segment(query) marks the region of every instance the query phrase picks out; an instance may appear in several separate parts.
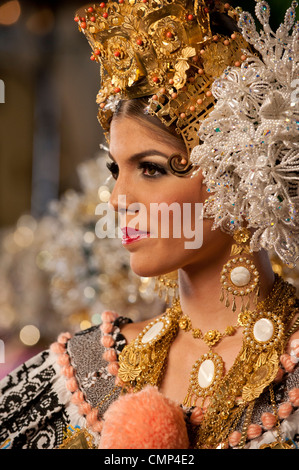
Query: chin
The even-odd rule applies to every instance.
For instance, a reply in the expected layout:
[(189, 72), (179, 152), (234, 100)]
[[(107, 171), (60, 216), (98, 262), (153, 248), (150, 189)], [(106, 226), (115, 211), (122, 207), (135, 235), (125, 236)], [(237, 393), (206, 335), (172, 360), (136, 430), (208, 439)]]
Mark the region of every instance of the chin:
[(172, 258), (170, 254), (167, 258), (165, 255), (162, 257), (156, 256), (156, 255), (149, 259), (141, 256), (134, 253), (130, 257), (130, 266), (133, 272), (137, 275), (141, 277), (154, 277), (170, 273), (178, 269), (178, 266), (173, 264), (174, 263), (169, 264), (169, 260)]
[(132, 256), (130, 260), (130, 265), (133, 272), (137, 275), (141, 277), (153, 277), (158, 276), (160, 273), (159, 267), (158, 270), (151, 266), (149, 262), (145, 262), (143, 263), (140, 261), (136, 262), (136, 260), (132, 260)]

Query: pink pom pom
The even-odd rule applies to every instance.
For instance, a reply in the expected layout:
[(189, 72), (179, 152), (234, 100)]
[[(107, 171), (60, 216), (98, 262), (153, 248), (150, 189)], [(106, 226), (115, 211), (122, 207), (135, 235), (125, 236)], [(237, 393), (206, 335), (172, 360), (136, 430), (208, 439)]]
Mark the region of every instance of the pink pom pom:
[(74, 376), (74, 370), (73, 366), (69, 365), (70, 366), (64, 366), (61, 370), (61, 375), (63, 375), (68, 378), (70, 379), (71, 378)]
[(292, 347), (292, 352), (294, 355), (295, 356), (298, 358), (299, 356), (299, 344), (296, 344), (296, 345)]
[(118, 314), (116, 312), (107, 310), (108, 311), (104, 311), (101, 316), (103, 322), (113, 322), (118, 316)]
[(294, 388), (290, 390), (289, 393), (290, 400), (293, 405), (293, 406), (298, 407), (299, 405), (299, 388)]
[(262, 428), (260, 425), (256, 424), (251, 424), (248, 426), (247, 435), (248, 439), (252, 439), (256, 438), (260, 436), (262, 432)]
[(71, 334), (67, 332), (65, 333), (61, 333), (58, 338), (58, 342), (62, 344), (64, 344), (68, 342), (71, 338)]
[(91, 427), (92, 431), (99, 433), (101, 433), (103, 428), (103, 423), (102, 421), (98, 421), (94, 423)]
[(289, 402), (285, 402), (287, 403), (284, 403), (279, 406), (278, 413), (279, 418), (284, 419), (286, 418), (292, 413), (293, 409), (292, 404)]
[(60, 342), (56, 342), (50, 345), (50, 349), (53, 353), (58, 354), (63, 354), (65, 351), (65, 346), (59, 343)]
[(113, 329), (113, 324), (109, 323), (103, 323), (100, 327), (101, 331), (105, 334), (110, 334)]
[(290, 355), (286, 354), (284, 354), (280, 357), (280, 361), (286, 371), (287, 372), (291, 372), (293, 371), (295, 366), (295, 362), (291, 359)]
[(86, 419), (87, 423), (89, 426), (93, 426), (98, 420), (98, 410), (94, 408), (95, 409), (91, 409), (91, 411), (86, 415)]
[(236, 447), (239, 443), (241, 439), (241, 432), (237, 431), (233, 431), (229, 436), (229, 443), (231, 446), (232, 447)]
[(299, 362), (296, 360), (299, 356), (299, 338), (295, 338), (297, 339), (293, 339), (290, 344), (290, 354), (295, 363)]
[(78, 405), (83, 403), (84, 401), (84, 395), (82, 391), (80, 390), (76, 390), (78, 391), (75, 391), (71, 399), (71, 402), (74, 404)]
[(84, 401), (84, 402), (78, 405), (78, 410), (80, 414), (84, 415), (88, 415), (92, 411), (91, 406), (90, 404)]
[(107, 368), (109, 373), (114, 376), (117, 376), (119, 368), (119, 364), (116, 362), (112, 362), (111, 364), (110, 362)]
[(66, 383), (66, 388), (71, 392), (75, 392), (78, 388), (78, 384), (76, 379), (74, 378), (76, 377), (71, 377), (73, 378), (68, 379)]
[(116, 375), (115, 382), (115, 386), (123, 387), (124, 386), (124, 382), (117, 376)]
[(273, 428), (275, 425), (277, 421), (275, 416), (272, 413), (268, 412), (264, 412), (261, 417), (262, 422), (265, 429), (269, 430)]
[(191, 414), (190, 421), (192, 425), (199, 425), (203, 419), (204, 415), (204, 412), (202, 408), (196, 406), (192, 412)]
[(102, 345), (106, 348), (110, 348), (114, 345), (114, 341), (112, 337), (110, 335), (106, 335), (102, 337), (101, 340)]
[(109, 349), (103, 353), (103, 358), (108, 362), (113, 362), (117, 360), (117, 355), (114, 349)]
[(189, 448), (188, 436), (182, 409), (175, 403), (163, 396), (155, 387), (148, 386), (140, 392), (130, 394), (122, 395), (110, 406), (104, 415), (104, 420), (99, 449), (185, 449)]
[(61, 354), (57, 359), (57, 363), (61, 366), (66, 366), (70, 364), (70, 359), (67, 353), (63, 353), (65, 354)]

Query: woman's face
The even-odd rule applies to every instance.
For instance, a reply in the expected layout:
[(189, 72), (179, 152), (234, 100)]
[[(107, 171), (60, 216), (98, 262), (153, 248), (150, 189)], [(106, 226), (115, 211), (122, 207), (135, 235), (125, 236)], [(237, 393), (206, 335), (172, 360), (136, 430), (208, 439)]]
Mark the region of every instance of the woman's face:
[[(112, 121), (110, 136), (110, 155), (112, 163), (108, 164), (116, 181), (109, 203), (119, 214), (119, 224), (124, 234), (122, 244), (130, 253), (130, 262), (132, 270), (140, 276), (149, 277), (165, 274), (195, 262), (205, 261), (213, 252), (213, 245), (217, 244), (217, 231), (211, 232), (212, 220), (208, 219), (201, 220), (201, 215), (202, 204), (208, 195), (202, 181), (202, 175), (200, 171), (195, 178), (174, 176), (167, 168), (167, 158), (178, 151), (174, 144), (167, 143), (161, 139), (161, 133), (149, 131), (143, 123), (128, 117), (121, 117)], [(141, 231), (138, 238), (133, 239), (139, 234), (133, 230)]]

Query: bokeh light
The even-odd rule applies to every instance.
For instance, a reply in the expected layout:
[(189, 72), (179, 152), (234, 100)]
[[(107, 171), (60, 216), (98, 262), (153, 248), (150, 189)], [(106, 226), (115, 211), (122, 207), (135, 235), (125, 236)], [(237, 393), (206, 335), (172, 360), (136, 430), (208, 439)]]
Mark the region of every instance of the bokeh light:
[(26, 325), (21, 329), (20, 334), (20, 339), (23, 344), (27, 346), (32, 346), (38, 343), (38, 342), (40, 338), (40, 332), (39, 330), (36, 326), (32, 325)]
[(31, 14), (27, 21), (26, 25), (28, 30), (33, 34), (41, 36), (50, 33), (54, 26), (55, 20), (53, 12), (48, 8), (43, 8), (38, 10)]
[(0, 7), (0, 23), (1, 25), (10, 26), (16, 23), (18, 20), (21, 14), (21, 7), (19, 1), (13, 0), (5, 3), (1, 6)]

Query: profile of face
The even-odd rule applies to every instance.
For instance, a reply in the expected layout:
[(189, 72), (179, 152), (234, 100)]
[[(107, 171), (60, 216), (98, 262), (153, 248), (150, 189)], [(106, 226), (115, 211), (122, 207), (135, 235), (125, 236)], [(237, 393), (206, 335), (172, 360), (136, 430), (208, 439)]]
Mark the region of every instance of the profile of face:
[[(228, 236), (218, 230), (211, 230), (213, 220), (201, 217), (202, 204), (208, 196), (201, 172), (191, 179), (190, 176), (178, 177), (170, 172), (167, 165), (167, 159), (178, 151), (175, 141), (165, 140), (162, 133), (146, 126), (146, 121), (140, 121), (128, 116), (123, 116), (112, 120), (110, 131), (110, 144), (109, 151), (111, 162), (107, 165), (116, 181), (109, 202), (119, 216), (119, 225), (125, 234), (125, 228), (130, 227), (147, 234), (123, 244), (130, 253), (130, 262), (132, 270), (140, 276), (151, 277), (168, 273), (192, 264), (208, 263), (221, 247), (228, 243)], [(156, 211), (157, 207), (167, 209)]]

